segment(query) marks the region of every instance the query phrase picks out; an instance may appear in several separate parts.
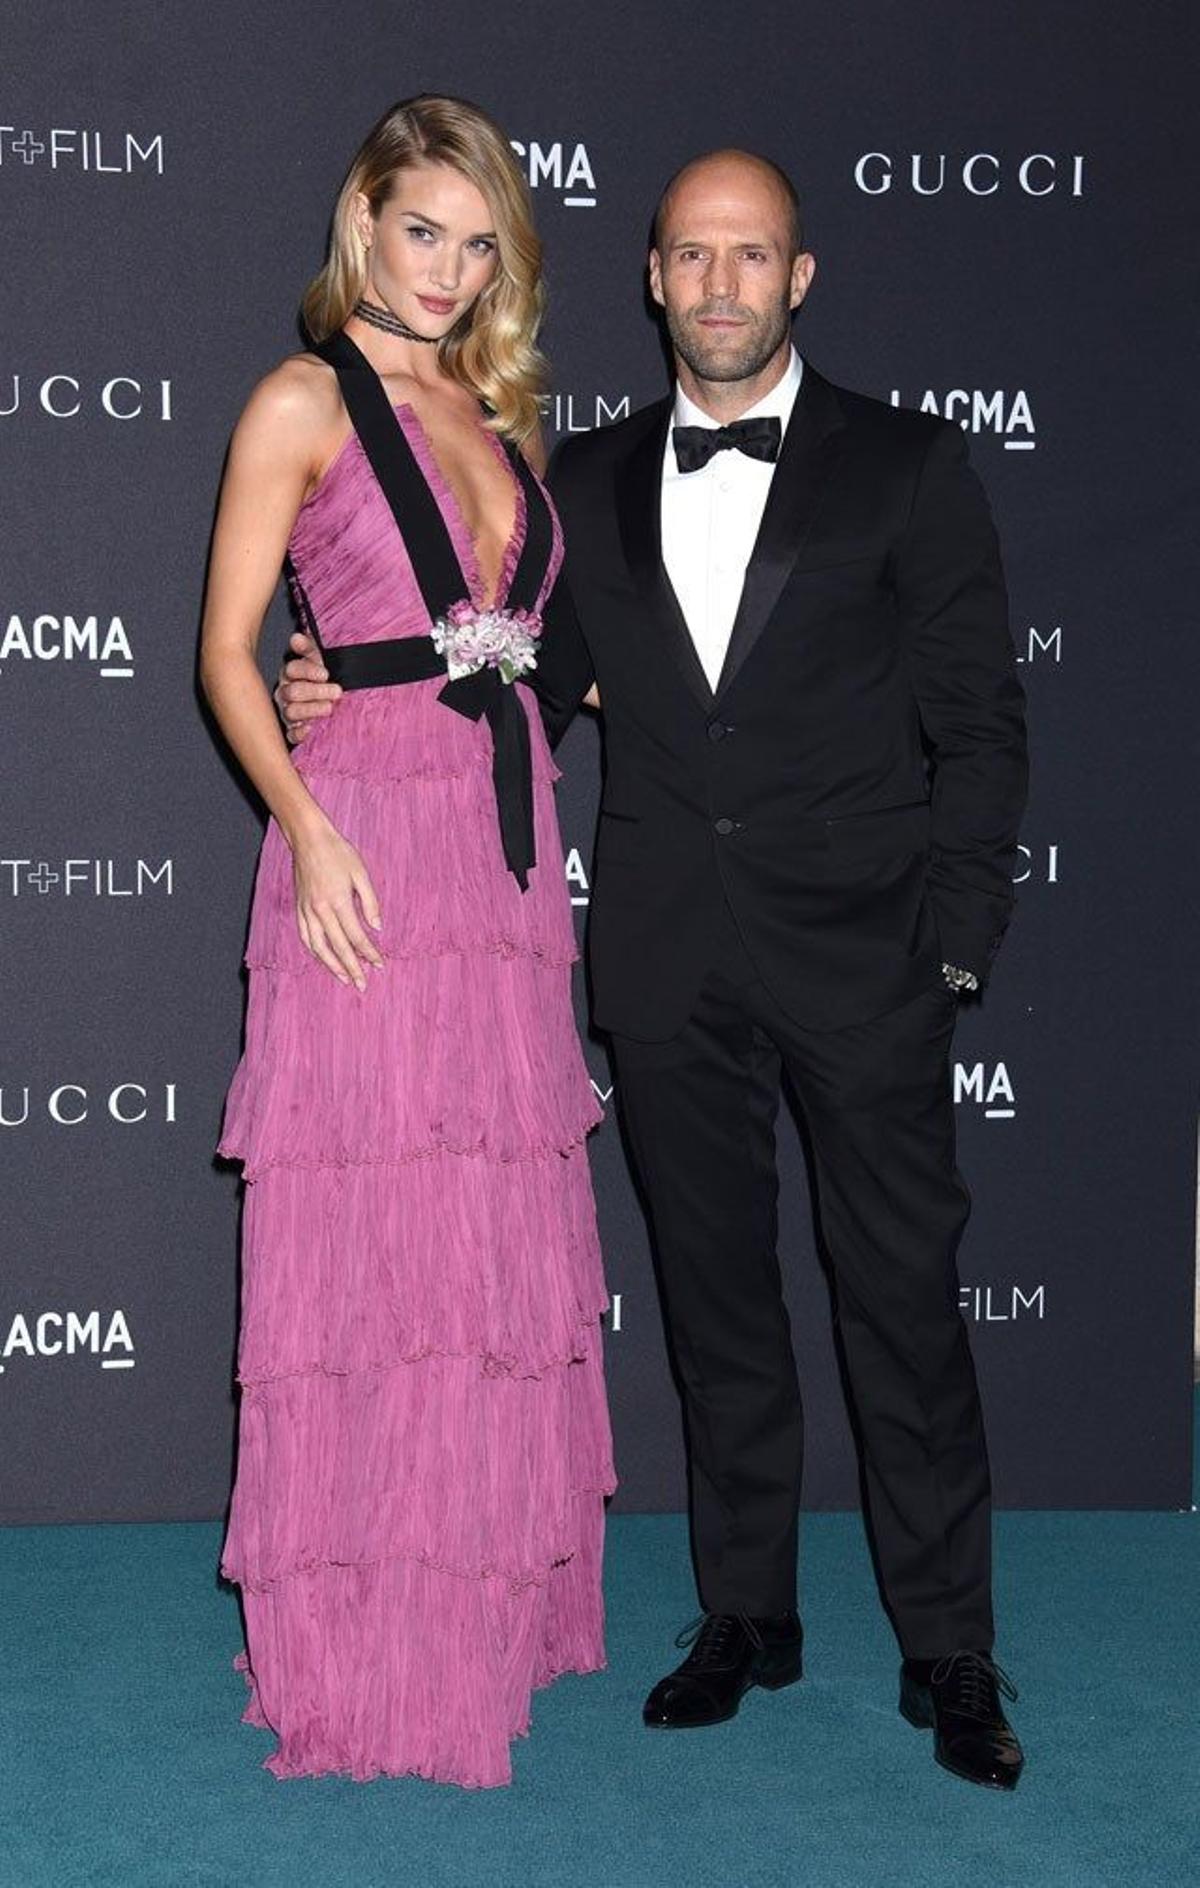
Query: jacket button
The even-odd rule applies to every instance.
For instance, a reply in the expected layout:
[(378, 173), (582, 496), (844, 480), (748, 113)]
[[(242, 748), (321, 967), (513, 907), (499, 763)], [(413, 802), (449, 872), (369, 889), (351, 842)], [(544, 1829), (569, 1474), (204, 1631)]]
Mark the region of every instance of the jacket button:
[(739, 822), (727, 817), (720, 817), (714, 823), (716, 833), (722, 836), (727, 836), (733, 833), (737, 828)]
[(710, 741), (718, 742), (725, 738), (727, 734), (731, 733), (733, 729), (718, 721), (711, 721), (707, 727), (707, 734)]

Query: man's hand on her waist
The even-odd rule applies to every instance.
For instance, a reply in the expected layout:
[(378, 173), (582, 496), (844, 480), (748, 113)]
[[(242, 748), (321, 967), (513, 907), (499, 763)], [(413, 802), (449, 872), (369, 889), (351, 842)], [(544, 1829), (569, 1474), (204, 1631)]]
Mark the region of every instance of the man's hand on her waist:
[(312, 722), (330, 715), (343, 691), (339, 685), (330, 681), (313, 639), (298, 630), (289, 639), (290, 657), (281, 665), (273, 698), (283, 722), (288, 741), (294, 745), (304, 739)]

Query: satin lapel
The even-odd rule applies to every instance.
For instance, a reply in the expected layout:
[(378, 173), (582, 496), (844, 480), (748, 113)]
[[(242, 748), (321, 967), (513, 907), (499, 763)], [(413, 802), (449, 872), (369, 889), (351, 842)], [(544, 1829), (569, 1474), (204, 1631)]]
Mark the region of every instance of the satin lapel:
[(808, 536), (841, 452), (844, 420), (833, 388), (806, 363), (796, 404), (783, 443), (745, 579), (716, 693), (718, 700), (731, 683), (764, 630)]
[(714, 697), (661, 557), (661, 472), (672, 401), (661, 402), (636, 445), (616, 470), (616, 502), (623, 546), (634, 582), (686, 683), (707, 714), (712, 708)]

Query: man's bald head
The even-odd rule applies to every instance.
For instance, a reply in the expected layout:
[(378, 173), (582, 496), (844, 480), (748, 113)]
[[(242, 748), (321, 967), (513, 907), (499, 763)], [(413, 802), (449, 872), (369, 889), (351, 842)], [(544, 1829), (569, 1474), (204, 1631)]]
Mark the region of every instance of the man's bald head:
[(790, 318), (804, 300), (814, 275), (816, 259), (802, 250), (798, 198), (790, 179), (770, 160), (738, 150), (721, 150), (690, 161), (670, 180), (658, 207), (648, 273), (651, 297), (663, 308), (680, 386), (714, 418), (735, 417), (771, 388), (786, 369), (790, 348)]
[(654, 216), (653, 233), (655, 246), (661, 253), (667, 230), (677, 209), (686, 215), (689, 200), (700, 194), (733, 192), (761, 200), (764, 210), (771, 199), (787, 225), (789, 259), (803, 251), (802, 215), (798, 191), (787, 173), (770, 159), (737, 149), (722, 149), (691, 159), (669, 179), (660, 197)]

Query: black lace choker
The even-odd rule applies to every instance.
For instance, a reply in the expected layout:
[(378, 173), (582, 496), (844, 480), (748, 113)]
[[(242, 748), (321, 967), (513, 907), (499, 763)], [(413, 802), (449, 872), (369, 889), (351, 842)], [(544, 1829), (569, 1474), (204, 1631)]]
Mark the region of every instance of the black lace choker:
[(442, 337), (432, 337), (419, 334), (390, 310), (359, 298), (352, 311), (353, 315), (368, 324), (382, 331), (399, 338), (436, 345)]

